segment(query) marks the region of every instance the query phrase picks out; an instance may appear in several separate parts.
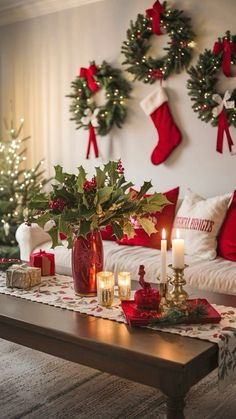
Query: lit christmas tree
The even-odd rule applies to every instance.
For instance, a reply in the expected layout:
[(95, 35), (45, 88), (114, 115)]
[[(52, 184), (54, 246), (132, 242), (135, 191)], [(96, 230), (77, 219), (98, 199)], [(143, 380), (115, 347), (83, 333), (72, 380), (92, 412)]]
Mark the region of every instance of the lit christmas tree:
[(21, 132), (25, 121), (21, 119), (19, 127), (15, 128), (11, 120), (10, 127), (4, 120), (7, 133), (7, 138), (0, 141), (0, 257), (19, 257), (19, 252), (15, 238), (15, 233), (17, 228), (27, 215), (27, 205), (33, 196), (41, 191), (43, 187), (48, 181), (44, 176), (44, 170), (41, 169), (43, 163), (43, 159), (33, 169), (29, 170), (25, 168), (26, 154), (27, 150), (25, 143), (30, 137), (21, 138)]

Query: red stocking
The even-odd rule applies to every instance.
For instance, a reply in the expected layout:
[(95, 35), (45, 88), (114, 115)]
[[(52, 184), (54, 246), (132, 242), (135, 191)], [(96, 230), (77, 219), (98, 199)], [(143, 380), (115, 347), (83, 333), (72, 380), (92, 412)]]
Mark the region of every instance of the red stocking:
[(181, 134), (173, 119), (168, 106), (168, 98), (163, 87), (160, 87), (145, 98), (140, 104), (145, 113), (150, 116), (158, 132), (159, 140), (151, 155), (151, 161), (155, 166), (165, 161), (171, 153), (178, 145), (181, 141)]

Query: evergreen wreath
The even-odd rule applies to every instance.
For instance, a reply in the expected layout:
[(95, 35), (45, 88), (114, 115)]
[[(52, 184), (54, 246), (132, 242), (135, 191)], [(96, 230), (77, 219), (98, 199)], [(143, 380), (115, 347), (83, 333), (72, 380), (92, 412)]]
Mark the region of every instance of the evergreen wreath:
[[(214, 95), (219, 95), (222, 99), (224, 106), (224, 110), (227, 120), (228, 126), (232, 125), (236, 128), (236, 109), (235, 105), (236, 97), (236, 88), (229, 94), (225, 93), (225, 95), (219, 94), (216, 89), (217, 79), (218, 74), (222, 66), (224, 52), (222, 48), (218, 53), (205, 49), (204, 53), (200, 54), (199, 59), (195, 67), (193, 65), (188, 72), (190, 78), (187, 82), (187, 87), (189, 90), (189, 95), (194, 103), (192, 106), (193, 110), (198, 113), (198, 116), (202, 121), (209, 122), (214, 126), (218, 126), (218, 115), (214, 114), (213, 110), (220, 103), (214, 100)], [(227, 31), (225, 36), (221, 38), (218, 38), (218, 43), (223, 46), (225, 40), (229, 41), (232, 46), (235, 46), (231, 52), (231, 64), (236, 64), (236, 39), (236, 35), (231, 36), (230, 31)]]
[[(126, 59), (122, 64), (129, 64), (127, 71), (134, 75), (134, 80), (139, 80), (151, 84), (155, 82), (157, 78), (166, 80), (172, 72), (179, 73), (182, 69), (187, 67), (192, 57), (192, 50), (194, 46), (193, 40), (195, 35), (191, 28), (190, 22), (190, 18), (183, 16), (183, 11), (176, 9), (171, 9), (167, 6), (167, 2), (163, 2), (162, 6), (157, 0), (151, 9), (147, 10), (147, 17), (139, 13), (135, 22), (131, 21), (130, 27), (127, 31), (127, 41), (123, 42), (121, 51), (125, 54)], [(168, 47), (164, 48), (167, 52), (162, 58), (154, 58), (146, 56), (150, 47), (149, 41), (154, 33), (159, 34), (165, 33), (169, 35)], [(158, 16), (160, 27), (159, 31), (154, 32), (154, 21), (155, 7), (159, 9)]]
[[(124, 121), (127, 113), (124, 100), (129, 97), (131, 89), (129, 82), (122, 77), (121, 70), (112, 67), (104, 60), (100, 66), (96, 66), (94, 62), (92, 62), (90, 67), (94, 67), (96, 70), (92, 77), (92, 82), (97, 86), (96, 90), (91, 88), (88, 78), (79, 76), (70, 84), (74, 92), (66, 96), (71, 98), (72, 102), (70, 106), (70, 111), (72, 114), (71, 120), (75, 121), (77, 128), (89, 129), (90, 122), (94, 126), (96, 133), (102, 136), (106, 135), (112, 128), (115, 124), (120, 129)], [(97, 90), (102, 88), (105, 89), (106, 102), (102, 106), (98, 106), (93, 98)]]

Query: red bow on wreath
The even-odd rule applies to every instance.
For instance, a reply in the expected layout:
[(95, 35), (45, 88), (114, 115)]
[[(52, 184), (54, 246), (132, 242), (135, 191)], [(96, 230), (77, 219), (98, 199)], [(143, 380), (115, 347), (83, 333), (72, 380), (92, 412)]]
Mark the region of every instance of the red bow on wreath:
[(225, 76), (227, 77), (231, 77), (231, 58), (233, 53), (236, 53), (236, 44), (231, 42), (227, 39), (226, 38), (221, 42), (219, 41), (215, 42), (213, 49), (213, 54), (216, 55), (220, 53), (221, 52), (223, 52), (222, 62), (221, 67), (222, 65), (222, 70)]
[(221, 153), (223, 152), (223, 148), (224, 132), (226, 135), (227, 141), (230, 153), (235, 154), (233, 150), (234, 143), (230, 134), (227, 118), (225, 111), (225, 107), (229, 104), (228, 99), (229, 100), (231, 95), (229, 91), (226, 91), (224, 96), (223, 98), (218, 94), (214, 94), (212, 98), (218, 105), (213, 108), (212, 112), (214, 117), (218, 117), (218, 124), (217, 141), (216, 148), (217, 152)]
[(146, 15), (147, 17), (152, 19), (152, 32), (158, 35), (161, 35), (162, 33), (161, 29), (160, 28), (160, 15), (163, 11), (163, 7), (160, 3), (159, 0), (157, 0), (154, 4), (152, 8), (146, 10)]
[(98, 84), (95, 81), (93, 77), (96, 74), (97, 70), (95, 64), (92, 64), (88, 67), (90, 68), (85, 68), (81, 67), (79, 77), (81, 77), (86, 78), (88, 85), (89, 89), (93, 92), (95, 92), (100, 89), (99, 88)]

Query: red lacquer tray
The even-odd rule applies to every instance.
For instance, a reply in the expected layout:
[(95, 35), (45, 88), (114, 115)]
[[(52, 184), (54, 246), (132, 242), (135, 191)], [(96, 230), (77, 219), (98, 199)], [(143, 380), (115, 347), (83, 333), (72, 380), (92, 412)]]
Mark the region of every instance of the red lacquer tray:
[[(121, 305), (125, 316), (128, 323), (132, 326), (144, 326), (152, 324), (152, 321), (159, 325), (163, 325), (163, 326), (176, 324), (176, 322), (163, 322), (163, 314), (156, 311), (144, 310), (137, 309), (137, 305), (133, 299), (129, 301), (122, 301)], [(186, 301), (194, 308), (195, 306), (200, 304), (205, 306), (207, 314), (201, 317), (189, 318), (185, 317), (182, 321), (177, 323), (193, 323), (197, 324), (206, 323), (216, 323), (220, 322), (221, 318), (220, 314), (216, 311), (212, 305), (205, 299), (196, 298), (198, 299), (191, 299)], [(160, 319), (160, 322), (157, 320)]]

